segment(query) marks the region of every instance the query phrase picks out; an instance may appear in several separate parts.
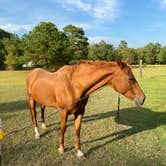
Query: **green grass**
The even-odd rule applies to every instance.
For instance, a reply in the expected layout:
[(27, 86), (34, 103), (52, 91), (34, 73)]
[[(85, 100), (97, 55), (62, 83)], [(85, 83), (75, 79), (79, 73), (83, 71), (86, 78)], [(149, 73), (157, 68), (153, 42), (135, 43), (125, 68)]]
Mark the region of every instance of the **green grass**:
[[(77, 159), (74, 147), (74, 136), (73, 115), (70, 116), (68, 120), (68, 127), (65, 136), (65, 145), (66, 151), (64, 155), (59, 155), (57, 150), (58, 146), (59, 132), (59, 112), (50, 117), (46, 122), (47, 126), (48, 126), (46, 131), (40, 129), (41, 137), (39, 140), (35, 140), (34, 135), (34, 128), (30, 127), (8, 136), (3, 140), (2, 165), (19, 166), (35, 166), (46, 165), (50, 166), (61, 165), (67, 166), (78, 165), (92, 165), (99, 166), (108, 165), (147, 166), (151, 166), (166, 165), (166, 83), (166, 66), (160, 67), (152, 67), (144, 68), (143, 73), (143, 78), (139, 79), (139, 73), (138, 69), (134, 69), (134, 72), (147, 97), (145, 104), (140, 108), (135, 108), (134, 103), (122, 97), (121, 98), (121, 103), (120, 120), (116, 121), (117, 99), (117, 93), (108, 87), (103, 88), (103, 89), (92, 94), (88, 103), (82, 125), (81, 134), (82, 150), (87, 154), (87, 159), (83, 160)], [(16, 129), (19, 129), (31, 123), (30, 114), (27, 105), (27, 100), (25, 84), (26, 71), (5, 71), (0, 73), (0, 117), (3, 122), (3, 128), (6, 133)], [(56, 109), (47, 108), (46, 112), (46, 116), (53, 112), (56, 112)], [(40, 112), (38, 108), (38, 120), (40, 120)]]

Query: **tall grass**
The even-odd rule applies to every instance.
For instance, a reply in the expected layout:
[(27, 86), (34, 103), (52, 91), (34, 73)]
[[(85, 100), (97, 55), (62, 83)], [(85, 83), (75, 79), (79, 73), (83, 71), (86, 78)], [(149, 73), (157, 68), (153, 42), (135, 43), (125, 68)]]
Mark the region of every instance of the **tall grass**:
[[(90, 97), (86, 110), (82, 126), (81, 133), (82, 150), (87, 154), (87, 160), (80, 160), (76, 158), (76, 153), (74, 147), (74, 122), (72, 114), (68, 120), (68, 127), (65, 136), (65, 143), (66, 151), (64, 155), (59, 155), (57, 150), (59, 134), (59, 114), (57, 113), (46, 120), (47, 128), (46, 132), (40, 129), (41, 137), (39, 140), (35, 140), (33, 127), (28, 128), (8, 136), (3, 140), (2, 165), (38, 166), (53, 165), (62, 165), (66, 166), (75, 165), (125, 165), (129, 166), (136, 165), (166, 165), (166, 97), (166, 66), (161, 67), (149, 67), (143, 69), (143, 78), (139, 78), (139, 69), (134, 69), (134, 72), (140, 85), (143, 89), (146, 95), (146, 101), (142, 108), (136, 108), (133, 102), (129, 101), (121, 96), (121, 102), (120, 119), (118, 122), (116, 118), (117, 108), (117, 93), (110, 88), (106, 87), (99, 91), (93, 93)], [(0, 73), (0, 117), (3, 122), (3, 129), (6, 132), (21, 128), (31, 123), (30, 114), (27, 105), (27, 100), (25, 84), (26, 71), (5, 71)], [(46, 117), (57, 109), (47, 108)], [(40, 112), (38, 108), (38, 120), (40, 120)]]

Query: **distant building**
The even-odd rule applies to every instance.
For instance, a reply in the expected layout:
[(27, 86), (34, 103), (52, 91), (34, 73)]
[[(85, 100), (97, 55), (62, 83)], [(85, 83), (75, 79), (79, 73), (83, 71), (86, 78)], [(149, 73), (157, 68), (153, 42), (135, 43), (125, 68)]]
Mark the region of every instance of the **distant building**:
[(29, 68), (33, 67), (33, 62), (31, 61), (26, 64), (23, 64), (22, 67), (25, 68)]

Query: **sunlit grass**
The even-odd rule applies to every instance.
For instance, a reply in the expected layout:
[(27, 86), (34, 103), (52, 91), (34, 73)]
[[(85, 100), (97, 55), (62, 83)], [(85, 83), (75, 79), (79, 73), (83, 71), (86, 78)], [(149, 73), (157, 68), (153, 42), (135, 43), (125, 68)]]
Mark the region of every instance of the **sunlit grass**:
[[(77, 159), (74, 147), (74, 135), (73, 116), (71, 115), (68, 120), (68, 127), (65, 136), (65, 142), (66, 152), (63, 156), (59, 155), (57, 150), (59, 134), (59, 113), (55, 114), (45, 121), (48, 127), (46, 131), (40, 130), (42, 135), (40, 140), (35, 140), (33, 127), (28, 128), (13, 135), (7, 136), (3, 141), (3, 148), (2, 155), (3, 165), (12, 165), (29, 166), (33, 165), (37, 166), (52, 165), (62, 165), (66, 166), (75, 165), (132, 165), (165, 165), (166, 161), (166, 84), (166, 67), (152, 67), (143, 69), (143, 77), (139, 79), (139, 69), (134, 69), (134, 72), (138, 81), (145, 92), (147, 98), (145, 103), (142, 108), (135, 108), (134, 103), (121, 96), (121, 103), (120, 120), (116, 121), (117, 105), (117, 93), (108, 87), (103, 88), (99, 91), (93, 93), (90, 97), (86, 110), (82, 127), (81, 134), (82, 149), (87, 155), (87, 160), (81, 160)], [(25, 84), (27, 71), (6, 71), (4, 72), (0, 72), (0, 117), (3, 122), (3, 128), (6, 133), (13, 130), (21, 128), (32, 123), (27, 105), (27, 100)], [(47, 108), (46, 116), (53, 112), (56, 112), (56, 109)], [(38, 120), (40, 120), (40, 112), (38, 109)]]

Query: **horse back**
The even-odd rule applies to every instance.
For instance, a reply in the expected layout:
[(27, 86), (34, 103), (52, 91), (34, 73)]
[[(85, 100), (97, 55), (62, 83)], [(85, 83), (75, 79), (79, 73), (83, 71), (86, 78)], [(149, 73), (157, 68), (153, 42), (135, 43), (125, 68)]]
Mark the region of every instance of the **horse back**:
[(50, 76), (51, 74), (51, 73), (45, 70), (40, 68), (37, 68), (32, 70), (28, 73), (27, 80), (27, 89), (28, 97), (31, 93), (31, 90), (35, 82), (40, 78), (46, 78)]

